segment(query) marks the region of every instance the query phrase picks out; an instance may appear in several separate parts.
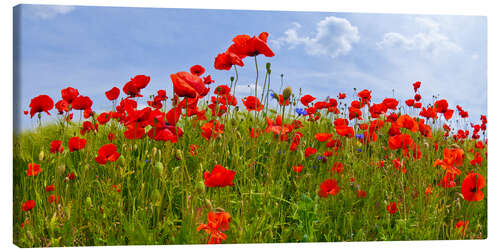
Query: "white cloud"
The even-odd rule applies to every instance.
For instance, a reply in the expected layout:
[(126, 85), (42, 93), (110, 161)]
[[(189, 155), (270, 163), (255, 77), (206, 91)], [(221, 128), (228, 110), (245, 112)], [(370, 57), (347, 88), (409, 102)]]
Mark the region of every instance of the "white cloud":
[(360, 38), (358, 28), (350, 23), (347, 19), (331, 16), (325, 18), (316, 24), (316, 34), (312, 37), (299, 35), (297, 30), (301, 28), (301, 24), (294, 22), (293, 25), (295, 27), (289, 29), (284, 32), (285, 36), (271, 41), (271, 45), (278, 49), (283, 45), (287, 45), (291, 49), (303, 44), (307, 54), (321, 56), (325, 55), (334, 58), (338, 56), (347, 54), (352, 48), (352, 44), (358, 42)]
[(442, 50), (456, 52), (462, 51), (462, 48), (457, 44), (453, 42), (444, 34), (440, 30), (439, 24), (430, 19), (417, 17), (415, 21), (426, 29), (426, 31), (418, 33), (412, 36), (406, 36), (400, 33), (394, 32), (389, 32), (384, 34), (383, 39), (376, 44), (380, 48), (401, 48), (407, 50), (416, 50), (425, 53), (431, 53), (432, 55), (436, 55)]
[[(252, 84), (244, 85), (237, 85), (235, 88), (235, 95), (242, 98), (246, 96), (253, 95), (255, 95), (255, 86), (253, 82)], [(257, 95), (259, 99), (262, 93), (262, 88), (259, 84), (257, 87)]]
[(50, 19), (55, 17), (58, 15), (62, 15), (67, 14), (75, 9), (75, 7), (73, 6), (51, 5), (30, 5), (29, 8), (31, 10), (31, 14), (36, 17), (38, 18), (45, 19)]

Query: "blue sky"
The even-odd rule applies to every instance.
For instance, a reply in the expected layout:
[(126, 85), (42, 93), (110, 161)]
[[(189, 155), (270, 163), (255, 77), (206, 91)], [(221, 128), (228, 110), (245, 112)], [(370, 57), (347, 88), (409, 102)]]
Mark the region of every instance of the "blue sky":
[[(79, 89), (80, 93), (94, 99), (94, 111), (105, 111), (111, 107), (103, 93), (115, 86), (121, 87), (132, 77), (139, 74), (149, 75), (152, 81), (142, 92), (146, 96), (164, 88), (171, 97), (172, 87), (169, 74), (187, 70), (194, 64), (203, 65), (217, 84), (228, 84), (233, 71), (220, 71), (213, 68), (214, 58), (231, 44), (231, 39), (238, 34), (257, 35), (264, 30), (270, 34), (268, 43), (277, 56), (271, 58), (257, 57), (262, 71), (266, 62), (272, 62), (271, 89), (279, 89), (281, 72), (285, 75), (285, 85), (317, 97), (336, 96), (340, 91), (352, 96), (354, 88), (371, 90), (374, 101), (378, 103), (385, 97), (392, 97), (394, 88), (396, 98), (402, 101), (413, 96), (412, 82), (422, 81), (421, 92), (424, 104), (430, 103), (434, 94), (447, 99), (453, 109), (459, 103), (469, 114), (472, 122), (477, 122), (480, 115), (487, 113), (487, 17), (345, 13), (209, 10), (181, 9), (20, 5), (13, 10), (18, 20), (15, 32), (18, 56), (14, 58), (19, 71), (17, 101), (19, 112), (28, 109), (30, 99), (40, 94), (47, 94), (56, 101), (60, 100), (60, 89), (70, 86)], [(252, 86), (255, 80), (255, 69), (252, 58), (244, 59), (245, 67), (239, 70), (238, 98), (250, 94), (248, 84)], [(16, 127), (27, 130), (36, 125), (36, 120), (22, 114)], [(51, 118), (57, 117), (53, 110)]]

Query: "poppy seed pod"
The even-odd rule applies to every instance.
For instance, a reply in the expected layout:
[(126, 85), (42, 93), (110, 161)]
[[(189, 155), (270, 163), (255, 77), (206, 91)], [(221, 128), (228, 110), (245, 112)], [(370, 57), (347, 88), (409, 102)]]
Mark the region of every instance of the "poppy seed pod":
[(39, 160), (42, 161), (43, 161), (44, 157), (44, 151), (41, 151), (39, 154)]
[(269, 74), (271, 71), (271, 63), (267, 62), (269, 63), (266, 63), (266, 69)]
[(92, 200), (90, 196), (89, 195), (86, 199), (86, 204), (88, 207), (92, 207)]
[(155, 164), (154, 173), (157, 177), (161, 177), (163, 173), (164, 168), (162, 163), (160, 162), (158, 162)]
[(152, 152), (152, 156), (155, 157), (157, 153), (157, 148), (155, 147), (153, 147)]
[(60, 176), (64, 174), (65, 170), (65, 166), (63, 163), (62, 165), (59, 165), (58, 169), (57, 167), (57, 171)]
[(204, 181), (202, 180), (198, 182), (196, 186), (196, 191), (199, 193), (204, 193), (205, 189)]
[(292, 88), (289, 86), (283, 90), (283, 97), (285, 101), (289, 99), (292, 94)]

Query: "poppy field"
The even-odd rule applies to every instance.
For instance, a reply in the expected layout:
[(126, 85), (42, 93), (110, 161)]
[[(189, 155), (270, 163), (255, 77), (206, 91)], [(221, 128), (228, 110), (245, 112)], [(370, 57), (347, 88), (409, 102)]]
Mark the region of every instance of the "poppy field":
[[(115, 86), (110, 83), (109, 90), (102, 94), (109, 102), (109, 110), (100, 112), (93, 111), (93, 98), (85, 95), (85, 90), (61, 85), (61, 96), (34, 95), (24, 114), (38, 124), (32, 129), (14, 135), (13, 218), (14, 243), (21, 247), (256, 243), (422, 240), (487, 239), (487, 117), (482, 115), (478, 124), (471, 123), (467, 108), (447, 100), (444, 92), (431, 103), (423, 103), (420, 88), (432, 88), (417, 79), (401, 91), (410, 91), (415, 98), (405, 100), (377, 95), (376, 91), (356, 88), (339, 93), (324, 93), (335, 97), (326, 99), (271, 81), (272, 66), (264, 60), (276, 55), (267, 44), (268, 32), (255, 35), (236, 35), (224, 52), (214, 56), (214, 69), (235, 72), (227, 82), (215, 82), (202, 64), (170, 74), (171, 81), (152, 97), (140, 94), (154, 78), (146, 74), (131, 76), (130, 81)], [(243, 71), (256, 73), (252, 94), (240, 99), (235, 97), (238, 73)], [(51, 122), (42, 122), (42, 117), (51, 118)]]

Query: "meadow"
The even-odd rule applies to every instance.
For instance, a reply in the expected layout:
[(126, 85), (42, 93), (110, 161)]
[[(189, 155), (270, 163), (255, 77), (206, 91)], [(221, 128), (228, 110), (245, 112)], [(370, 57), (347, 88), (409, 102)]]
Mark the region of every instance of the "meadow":
[[(172, 85), (146, 98), (139, 92), (148, 86), (151, 77), (144, 75), (133, 76), (129, 82), (103, 93), (109, 100), (110, 111), (97, 113), (92, 110), (92, 99), (69, 87), (61, 87), (61, 97), (36, 96), (25, 113), (40, 124), (34, 128), (14, 135), (13, 217), (14, 243), (21, 247), (190, 244), (424, 240), (483, 239), (487, 238), (487, 116), (481, 116), (482, 124), (471, 124), (467, 111), (458, 105), (454, 109), (447, 100), (434, 97), (432, 103), (421, 103), (419, 89), (427, 86), (420, 82), (408, 83), (407, 90), (415, 93), (414, 99), (400, 100), (395, 97), (377, 97), (373, 91), (352, 89), (342, 93), (327, 93), (336, 98), (323, 99), (270, 81), (271, 64), (259, 64), (256, 58), (275, 56), (267, 44), (267, 32), (257, 36), (237, 35), (228, 49), (215, 58), (214, 65), (217, 70), (235, 70), (228, 84), (215, 83), (201, 65), (195, 65), (188, 71), (171, 74)], [(239, 101), (234, 97), (239, 71), (256, 71), (255, 92)], [(48, 114), (57, 122), (42, 124), (40, 117)], [(379, 104), (371, 99), (382, 98)]]

